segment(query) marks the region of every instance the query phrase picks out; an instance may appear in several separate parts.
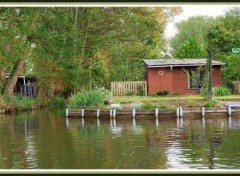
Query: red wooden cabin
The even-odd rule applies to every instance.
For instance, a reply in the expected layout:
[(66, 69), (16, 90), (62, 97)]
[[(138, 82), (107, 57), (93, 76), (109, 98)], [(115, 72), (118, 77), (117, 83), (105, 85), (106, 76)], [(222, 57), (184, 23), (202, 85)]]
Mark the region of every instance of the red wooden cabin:
[[(204, 67), (206, 66), (207, 59), (154, 59), (150, 60), (144, 60), (146, 67), (146, 78), (148, 85), (148, 96), (158, 91), (168, 90), (170, 95), (177, 92), (183, 95), (186, 94), (196, 94), (200, 93), (204, 77), (205, 77), (205, 71)], [(221, 67), (225, 63), (213, 60), (212, 63), (212, 81), (213, 87), (216, 86), (221, 85)]]

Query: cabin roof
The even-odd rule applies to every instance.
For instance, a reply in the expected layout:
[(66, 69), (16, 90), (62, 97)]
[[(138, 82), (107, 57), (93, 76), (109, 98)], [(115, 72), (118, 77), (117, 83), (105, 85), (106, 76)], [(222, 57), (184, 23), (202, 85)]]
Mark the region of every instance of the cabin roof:
[[(143, 60), (149, 68), (150, 67), (164, 67), (175, 66), (173, 67), (180, 66), (202, 66), (206, 64), (207, 63), (207, 59), (202, 58), (200, 59), (157, 59)], [(213, 60), (212, 61), (212, 65), (220, 65), (218, 66), (224, 65), (224, 63), (219, 61)]]

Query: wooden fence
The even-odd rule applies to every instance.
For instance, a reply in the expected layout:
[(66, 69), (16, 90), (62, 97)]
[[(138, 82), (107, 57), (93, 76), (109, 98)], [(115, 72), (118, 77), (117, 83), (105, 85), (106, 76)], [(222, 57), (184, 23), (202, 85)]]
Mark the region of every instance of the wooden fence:
[(111, 82), (111, 87), (112, 95), (115, 96), (122, 96), (132, 92), (134, 95), (138, 95), (140, 92), (140, 90), (143, 94), (143, 96), (146, 96), (147, 94), (147, 81), (127, 81), (123, 82)]
[(236, 93), (240, 93), (240, 81), (233, 81), (234, 88), (232, 89), (234, 89), (233, 92)]

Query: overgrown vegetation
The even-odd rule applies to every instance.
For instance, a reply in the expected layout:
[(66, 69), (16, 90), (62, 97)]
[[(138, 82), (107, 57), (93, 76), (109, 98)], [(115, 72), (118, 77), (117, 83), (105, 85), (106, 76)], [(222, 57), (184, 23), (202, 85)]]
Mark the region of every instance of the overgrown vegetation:
[(105, 94), (102, 92), (98, 90), (92, 90), (94, 91), (90, 91), (80, 92), (74, 95), (72, 95), (69, 101), (69, 107), (72, 108), (92, 109), (98, 108), (103, 106), (103, 101), (105, 97)]
[(13, 99), (13, 105), (16, 110), (32, 109), (36, 107), (36, 99), (27, 97), (28, 96), (16, 95), (18, 96), (14, 96)]
[(45, 100), (43, 104), (43, 105), (47, 107), (52, 106), (63, 107), (67, 105), (67, 100), (65, 98), (57, 96), (53, 96), (55, 97), (52, 97), (48, 99)]
[(214, 88), (214, 96), (229, 96), (231, 94), (229, 89), (226, 87), (220, 86), (218, 86)]

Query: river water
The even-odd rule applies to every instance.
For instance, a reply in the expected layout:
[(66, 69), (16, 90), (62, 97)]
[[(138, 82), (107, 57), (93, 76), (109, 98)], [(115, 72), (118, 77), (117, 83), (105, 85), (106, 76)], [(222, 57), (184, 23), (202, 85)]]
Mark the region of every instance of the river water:
[(142, 117), (134, 119), (130, 117), (125, 118), (117, 117), (113, 119), (109, 117), (101, 117), (98, 119), (95, 117), (65, 117), (65, 109), (51, 109), (8, 115), (0, 115), (0, 169), (163, 169), (170, 170), (193, 169), (211, 169), (215, 170), (222, 169), (240, 169), (240, 119), (238, 116), (229, 118), (227, 117), (208, 119), (204, 122), (200, 119), (193, 120), (183, 119), (182, 124), (177, 122), (175, 117), (163, 119), (147, 118)]

